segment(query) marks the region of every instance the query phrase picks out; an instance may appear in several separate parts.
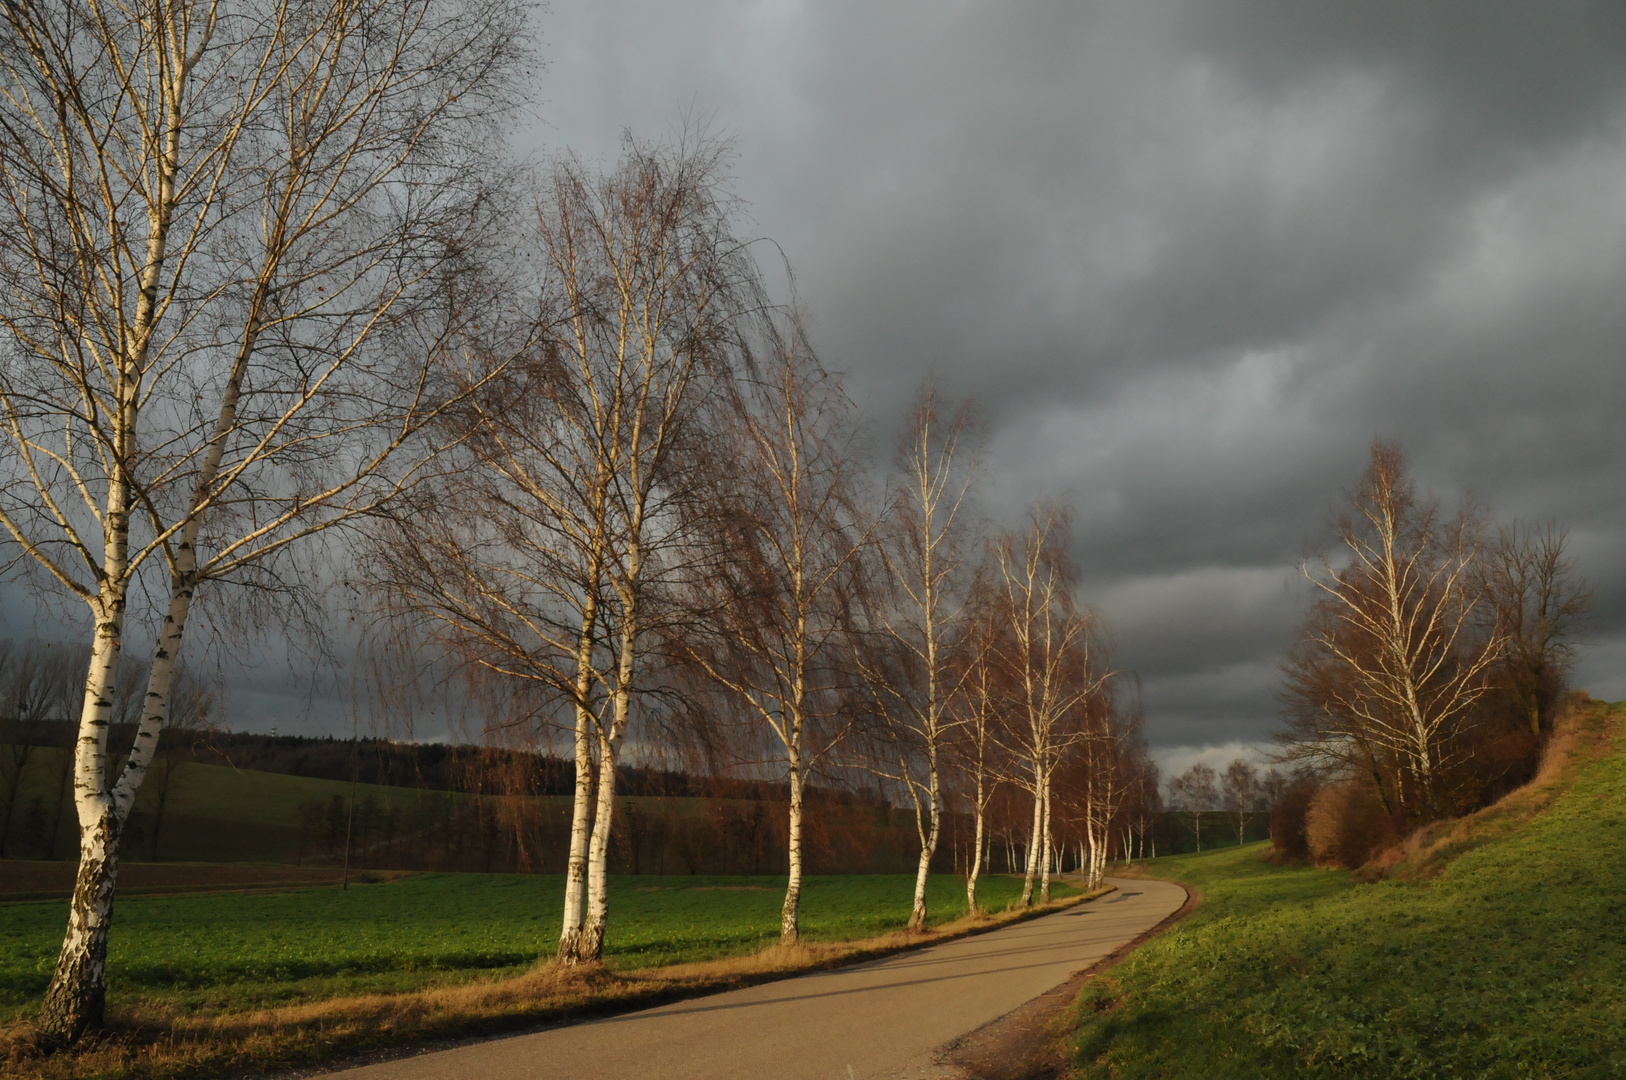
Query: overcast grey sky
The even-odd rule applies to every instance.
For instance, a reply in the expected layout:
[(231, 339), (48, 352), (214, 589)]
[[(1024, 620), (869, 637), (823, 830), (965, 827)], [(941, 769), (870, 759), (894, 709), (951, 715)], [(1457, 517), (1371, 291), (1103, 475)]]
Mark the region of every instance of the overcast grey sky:
[[(1424, 486), (1452, 501), (1469, 492), (1501, 517), (1554, 518), (1569, 527), (1576, 561), (1597, 588), (1599, 614), (1578, 680), (1600, 697), (1626, 698), (1626, 513), (1622, 513), (1626, 226), (1626, 9), (1617, 4), (1190, 2), (788, 2), (557, 0), (536, 19), (546, 66), (538, 75), (534, 124), (515, 140), (537, 158), (566, 147), (610, 159), (623, 129), (658, 138), (692, 114), (736, 140), (736, 192), (751, 204), (756, 234), (777, 242), (792, 261), (825, 363), (845, 373), (867, 416), (885, 431), (927, 372), (980, 405), (989, 427), (988, 510), (1013, 516), (1033, 497), (1066, 497), (1075, 505), (1084, 594), (1113, 628), (1120, 662), (1143, 680), (1150, 740), (1168, 766), (1265, 740), (1275, 723), (1277, 665), (1305, 602), (1293, 564), (1322, 542), (1326, 511), (1358, 476), (1374, 435), (1400, 441)], [(275, 713), (281, 667), (269, 663), (242, 684), (239, 700)]]
[(612, 156), (621, 129), (660, 136), (689, 111), (737, 140), (737, 191), (793, 262), (825, 362), (846, 373), (867, 414), (884, 429), (928, 371), (981, 405), (990, 427), (989, 510), (1010, 515), (1035, 496), (1068, 496), (1076, 506), (1084, 593), (1114, 628), (1121, 662), (1143, 679), (1150, 739), (1171, 766), (1190, 759), (1188, 748), (1263, 741), (1275, 723), (1277, 667), (1305, 601), (1291, 580), (1298, 557), (1321, 543), (1327, 509), (1358, 476), (1374, 435), (1400, 441), (1424, 486), (1453, 501), (1470, 492), (1501, 517), (1555, 518), (1569, 527), (1577, 563), (1598, 589), (1599, 615), (1579, 678), (1599, 696), (1626, 697), (1626, 523), (1620, 419), (1626, 412), (1626, 9), (1617, 4), (1154, 2), (635, 2), (558, 0), (539, 19), (546, 61), (531, 148)]

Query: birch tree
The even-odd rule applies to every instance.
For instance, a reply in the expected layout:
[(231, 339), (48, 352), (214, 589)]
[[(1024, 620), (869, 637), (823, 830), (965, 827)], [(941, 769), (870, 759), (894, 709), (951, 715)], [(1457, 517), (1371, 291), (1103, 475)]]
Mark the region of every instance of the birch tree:
[(976, 461), (968, 412), (945, 416), (934, 385), (926, 384), (913, 407), (910, 425), (899, 450), (889, 512), (892, 519), (877, 548), (894, 595), (877, 610), (885, 647), (858, 659), (898, 771), (890, 775), (904, 786), (914, 806), (920, 848), (909, 929), (922, 931), (927, 925), (926, 889), (930, 864), (941, 839), (943, 807), (943, 753), (957, 721), (947, 707), (956, 690), (952, 648), (965, 612), (965, 562)]
[(607, 922), (607, 867), (618, 761), (648, 661), (646, 645), (663, 628), (676, 587), (693, 582), (693, 556), (705, 548), (706, 446), (739, 368), (746, 325), (761, 306), (756, 270), (733, 230), (734, 208), (723, 187), (727, 147), (703, 140), (651, 145), (629, 139), (615, 168), (602, 173), (565, 154), (538, 185), (534, 242), (538, 258), (529, 331), (501, 347), (517, 359), (469, 366), (467, 405), (446, 419), (459, 433), (463, 469), (447, 472), (418, 499), (423, 510), (396, 513), (378, 549), (381, 585), (430, 623), (455, 655), (501, 679), (538, 688), (568, 711), (576, 772), (558, 960), (566, 965), (599, 960)]
[[(74, 760), (74, 797), (80, 828), (79, 868), (64, 944), (36, 1024), (45, 1043), (70, 1044), (103, 1016), (105, 956), (121, 831), (152, 760), (194, 601), (221, 582), (280, 588), (290, 544), (374, 506), (404, 479), (394, 453), (431, 408), (425, 362), (456, 322), (426, 318), (426, 302), (478, 217), (482, 151), (512, 101), (524, 19), (516, 3), (462, 4), (437, 0), (364, 0), (318, 5), (283, 2), (21, 0), (5, 5), (0, 58), (0, 316), (9, 347), (0, 359), (0, 523), (46, 581), (83, 604), (94, 632)], [(110, 710), (121, 657), (130, 638), (155, 642), (140, 721), (122, 770), (110, 775)]]
[[(565, 911), (556, 954), (567, 964), (579, 960), (594, 775), (592, 734), (604, 701), (600, 682), (604, 569), (609, 556), (608, 474), (593, 434), (593, 416), (581, 414), (571, 374), (541, 341), (556, 318), (538, 282), (517, 281), (513, 287), (529, 291), (522, 303), (539, 306), (506, 330), (488, 326), (483, 357), (472, 358), (461, 377), (480, 390), (443, 420), (458, 446), (442, 468), (375, 518), (364, 573), (386, 608), (409, 664), (424, 650), (439, 653), (489, 700), (501, 704), (499, 725), (549, 723), (555, 706), (568, 714), (575, 768)], [(484, 378), (500, 362), (499, 378)]]
[(972, 916), (981, 913), (976, 893), (983, 869), (990, 808), (1010, 765), (1004, 748), (1005, 716), (1009, 703), (1009, 687), (999, 660), (1002, 629), (997, 597), (986, 574), (972, 592), (973, 611), (958, 651), (957, 662), (962, 669), (956, 680), (958, 691), (951, 705), (959, 719), (952, 742), (955, 763), (962, 776), (972, 813), (973, 836), (966, 880), (968, 911)]
[(799, 914), (804, 862), (802, 842), (805, 786), (808, 773), (841, 739), (836, 654), (850, 631), (861, 562), (875, 525), (861, 512), (856, 498), (851, 405), (838, 383), (821, 369), (794, 320), (771, 343), (772, 353), (745, 389), (730, 466), (736, 473), (738, 503), (722, 519), (722, 545), (730, 553), (713, 562), (710, 634), (697, 639), (691, 626), (679, 627), (686, 652), (770, 734), (783, 763), (788, 788), (787, 887), (781, 914), (781, 943), (794, 944), (799, 938)]
[(1132, 781), (1126, 768), (1124, 750), (1138, 734), (1139, 713), (1126, 713), (1104, 682), (1092, 680), (1095, 684), (1079, 707), (1083, 714), (1082, 727), (1077, 742), (1083, 781), (1079, 808), (1085, 833), (1082, 865), (1087, 889), (1097, 889), (1102, 883), (1111, 846), (1113, 825), (1126, 801)]
[(1230, 813), (1236, 826), (1239, 846), (1245, 843), (1245, 832), (1248, 815), (1258, 802), (1260, 785), (1257, 770), (1243, 758), (1236, 758), (1229, 764), (1220, 779), (1221, 793), (1226, 810)]
[(1057, 506), (1038, 505), (1032, 510), (1028, 528), (1020, 535), (1008, 533), (997, 539), (994, 550), (1000, 576), (1001, 601), (1010, 636), (1003, 660), (1009, 671), (1016, 698), (1011, 750), (1021, 760), (1022, 782), (1032, 796), (1032, 823), (1021, 904), (1031, 905), (1037, 883), (1042, 903), (1049, 900), (1049, 860), (1052, 776), (1061, 756), (1074, 742), (1078, 733), (1067, 725), (1069, 719), (1103, 684), (1108, 675), (1093, 668), (1091, 653), (1092, 616), (1076, 604), (1072, 571), (1065, 552), (1067, 518)]
[(1370, 464), (1350, 500), (1350, 511), (1335, 518), (1344, 563), (1336, 567), (1327, 559), (1302, 569), (1320, 595), (1287, 666), (1291, 757), (1303, 760), (1328, 759), (1374, 776), (1387, 810), (1405, 809), (1431, 819), (1442, 811), (1442, 776), (1472, 750), (1467, 736), (1475, 718), (1473, 709), (1490, 687), (1489, 675), (1506, 647), (1504, 627), (1480, 618), (1484, 595), (1477, 587), (1478, 523), (1468, 514), (1444, 520), (1435, 501), (1419, 499), (1396, 447), (1380, 442), (1373, 444)]
[(1174, 807), (1187, 812), (1193, 830), (1197, 853), (1201, 852), (1201, 825), (1203, 815), (1220, 805), (1220, 796), (1217, 785), (1217, 774), (1213, 768), (1203, 763), (1197, 763), (1168, 783)]
[(593, 672), (606, 701), (593, 727), (597, 764), (580, 957), (598, 960), (607, 923), (607, 860), (615, 798), (616, 765), (626, 737), (649, 643), (670, 613), (662, 610), (677, 583), (694, 578), (696, 553), (703, 559), (707, 452), (711, 410), (727, 404), (726, 390), (737, 373), (749, 321), (764, 308), (759, 281), (747, 249), (734, 232), (736, 210), (724, 187), (727, 147), (704, 139), (671, 146), (629, 144), (616, 172), (596, 178), (570, 158), (557, 168), (541, 219), (544, 250), (562, 306), (551, 344), (568, 372), (578, 437), (594, 448), (605, 483), (608, 527), (600, 621), (606, 661)]
[[(1121, 818), (1123, 834), (1123, 857), (1126, 866), (1134, 858), (1147, 858), (1147, 833), (1161, 808), (1160, 787), (1157, 765), (1150, 755), (1143, 738), (1137, 736), (1128, 742), (1122, 763), (1125, 779), (1125, 794)], [(1152, 857), (1155, 857), (1155, 834), (1152, 845)]]

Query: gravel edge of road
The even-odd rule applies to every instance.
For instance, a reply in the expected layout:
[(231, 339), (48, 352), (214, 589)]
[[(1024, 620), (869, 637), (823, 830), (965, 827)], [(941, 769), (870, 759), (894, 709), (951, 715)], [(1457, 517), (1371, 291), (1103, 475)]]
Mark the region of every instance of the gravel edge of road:
[(1087, 981), (1117, 965), (1144, 943), (1161, 934), (1196, 910), (1203, 900), (1200, 892), (1180, 882), (1169, 881), (1187, 893), (1183, 905), (1152, 927), (1069, 977), (1067, 981), (999, 1018), (948, 1044), (938, 1058), (942, 1080), (1060, 1080), (1069, 1075), (1071, 1066), (1065, 1040), (1069, 1032), (1062, 1020)]

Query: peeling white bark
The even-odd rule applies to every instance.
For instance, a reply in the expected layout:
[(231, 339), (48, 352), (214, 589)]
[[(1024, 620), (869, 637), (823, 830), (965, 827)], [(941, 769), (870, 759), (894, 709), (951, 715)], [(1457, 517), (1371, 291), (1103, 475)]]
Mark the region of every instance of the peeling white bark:
[(789, 779), (788, 863), (788, 882), (781, 913), (781, 944), (796, 944), (799, 939), (799, 905), (802, 886), (803, 866), (802, 836), (803, 796), (801, 765), (798, 749), (788, 749)]
[(907, 929), (924, 932), (928, 924), (927, 886), (930, 866), (941, 838), (941, 799), (937, 747), (933, 744), (928, 746), (928, 764), (926, 822), (922, 837), (922, 849), (918, 861), (911, 916)]

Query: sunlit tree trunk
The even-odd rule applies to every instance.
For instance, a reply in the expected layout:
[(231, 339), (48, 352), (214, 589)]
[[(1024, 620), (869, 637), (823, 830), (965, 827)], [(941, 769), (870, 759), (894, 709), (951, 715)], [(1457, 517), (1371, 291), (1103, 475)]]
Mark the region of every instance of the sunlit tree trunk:
[[(594, 726), (591, 705), (593, 690), (593, 651), (597, 642), (598, 584), (602, 571), (602, 556), (592, 551), (587, 562), (589, 569), (584, 587), (579, 636), (576, 643), (572, 709), (574, 719), (573, 742), (574, 773), (570, 843), (567, 860), (563, 919), (557, 957), (562, 964), (576, 964), (581, 958), (582, 928), (586, 912), (586, 884), (593, 792), (593, 766), (592, 737)], [(591, 517), (599, 527), (597, 534), (602, 551), (603, 485), (589, 501), (596, 503)]]
[(574, 732), (574, 774), (570, 843), (567, 857), (564, 911), (557, 956), (561, 963), (574, 964), (581, 959), (581, 934), (585, 910), (586, 881), (593, 789), (593, 766), (590, 719), (578, 712)]
[[(623, 565), (625, 576), (616, 582), (620, 609), (616, 612), (617, 658), (613, 685), (609, 689), (610, 723), (600, 729), (598, 778), (595, 796), (595, 816), (589, 848), (587, 910), (579, 953), (581, 959), (592, 962), (601, 960), (608, 919), (607, 865), (613, 822), (617, 764), (620, 745), (629, 723), (641, 625), (638, 594), (642, 585), (643, 557), (641, 544), (635, 540), (629, 544)], [(635, 515), (630, 532), (635, 537), (640, 534), (642, 521)]]
[(926, 892), (930, 865), (941, 837), (941, 796), (936, 746), (928, 748), (929, 756), (926, 805), (927, 821), (922, 837), (922, 848), (917, 866), (912, 912), (908, 925), (909, 930), (924, 931), (928, 924), (928, 909)]
[[(1043, 799), (1043, 819), (1044, 843), (1041, 850), (1048, 850), (1052, 842), (1052, 793), (1048, 773)], [(1047, 858), (1044, 863), (1040, 895), (1040, 903), (1049, 903), (1051, 879), (1050, 863)]]
[(1033, 821), (1024, 866), (1024, 882), (1020, 900), (1021, 905), (1025, 907), (1032, 904), (1039, 870), (1039, 863), (1045, 837), (1044, 820), (1046, 779), (1041, 765), (1037, 769), (1034, 779), (1033, 796)]
[(977, 897), (977, 888), (983, 865), (984, 838), (986, 811), (985, 781), (980, 769), (975, 778), (972, 857), (968, 865), (966, 886), (968, 909), (968, 914), (975, 916), (980, 914)]
[(789, 796), (788, 847), (787, 852), (788, 872), (787, 886), (781, 912), (781, 943), (794, 945), (799, 939), (799, 918), (803, 871), (802, 858), (802, 827), (803, 797), (801, 765), (797, 751), (793, 749), (787, 753)]
[(601, 961), (608, 920), (607, 877), (608, 850), (612, 831), (615, 800), (617, 755), (619, 739), (601, 733), (598, 739), (598, 762), (595, 807), (587, 864), (586, 914), (576, 954), (578, 961), (594, 963)]

